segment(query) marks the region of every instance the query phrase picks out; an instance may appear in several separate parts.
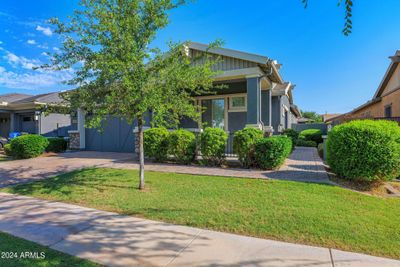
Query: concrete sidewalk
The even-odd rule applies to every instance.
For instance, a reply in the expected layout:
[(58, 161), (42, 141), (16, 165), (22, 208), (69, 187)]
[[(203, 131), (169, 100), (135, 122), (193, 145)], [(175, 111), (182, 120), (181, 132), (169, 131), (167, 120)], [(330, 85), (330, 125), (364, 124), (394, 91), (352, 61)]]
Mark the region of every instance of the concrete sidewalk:
[(332, 249), (308, 246), (242, 236), (175, 225), (142, 219), (62, 203), (41, 200), (29, 197), (0, 193), (0, 231), (33, 241), (60, 251), (109, 266), (286, 266), (387, 266), (400, 266), (400, 261), (393, 260), (340, 251)]

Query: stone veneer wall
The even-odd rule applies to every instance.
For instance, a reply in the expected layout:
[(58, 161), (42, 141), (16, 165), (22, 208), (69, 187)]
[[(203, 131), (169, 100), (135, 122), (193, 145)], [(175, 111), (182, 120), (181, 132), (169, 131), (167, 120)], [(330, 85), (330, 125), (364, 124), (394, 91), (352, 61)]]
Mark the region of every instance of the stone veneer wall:
[(74, 150), (79, 150), (80, 148), (80, 133), (78, 132), (69, 132), (69, 138), (70, 136), (69, 143), (69, 149)]

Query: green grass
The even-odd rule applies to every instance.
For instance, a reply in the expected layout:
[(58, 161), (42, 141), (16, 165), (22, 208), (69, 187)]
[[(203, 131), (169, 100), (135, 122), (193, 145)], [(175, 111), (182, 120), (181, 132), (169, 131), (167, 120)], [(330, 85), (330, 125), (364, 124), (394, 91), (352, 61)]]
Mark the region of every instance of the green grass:
[[(0, 266), (14, 267), (33, 266), (43, 267), (48, 266), (61, 266), (68, 267), (77, 266), (82, 267), (101, 266), (75, 257), (51, 249), (29, 241), (0, 232)], [(36, 257), (41, 257), (43, 252), (44, 258), (42, 259), (29, 259), (29, 254), (24, 254), (27, 252), (32, 252), (32, 256), (37, 255)]]
[(250, 179), (244, 179), (152, 172), (146, 172), (146, 191), (137, 191), (138, 172), (134, 170), (89, 169), (66, 174), (49, 179), (5, 189), (3, 191), (53, 200), (57, 200), (119, 213), (186, 225), (259, 237), (335, 248), (400, 259), (400, 199), (385, 199), (353, 192), (342, 188), (329, 185), (284, 181), (273, 181)]

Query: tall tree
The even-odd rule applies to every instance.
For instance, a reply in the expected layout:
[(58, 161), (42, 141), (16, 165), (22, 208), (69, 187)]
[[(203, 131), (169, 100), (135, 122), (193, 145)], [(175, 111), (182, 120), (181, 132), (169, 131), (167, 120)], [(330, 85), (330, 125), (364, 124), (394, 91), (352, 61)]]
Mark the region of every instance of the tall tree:
[(301, 111), (302, 116), (305, 118), (307, 118), (313, 120), (315, 122), (322, 122), (323, 120), (322, 116), (313, 111)]
[(107, 116), (116, 116), (130, 122), (136, 121), (138, 128), (140, 169), (139, 189), (144, 189), (144, 163), (143, 130), (146, 115), (150, 110), (153, 116), (152, 123), (159, 125), (170, 126), (177, 125), (182, 116), (197, 118), (200, 112), (193, 104), (193, 96), (208, 92), (213, 86), (213, 78), (216, 73), (212, 68), (216, 60), (207, 52), (202, 54), (201, 64), (194, 64), (198, 59), (189, 57), (186, 43), (180, 44), (169, 43), (169, 52), (163, 53), (157, 48), (151, 48), (151, 44), (159, 30), (167, 26), (168, 22), (168, 11), (182, 5), (186, 1), (179, 0), (81, 0), (81, 8), (75, 11), (66, 23), (56, 18), (51, 19), (51, 23), (55, 25), (56, 31), (63, 39), (63, 45), (60, 53), (53, 55), (52, 63), (41, 67), (46, 69), (59, 70), (72, 68), (76, 69), (74, 78), (68, 83), (78, 87), (64, 94), (64, 98), (69, 101), (72, 109), (83, 108), (89, 115), (86, 122), (88, 127), (99, 127)]

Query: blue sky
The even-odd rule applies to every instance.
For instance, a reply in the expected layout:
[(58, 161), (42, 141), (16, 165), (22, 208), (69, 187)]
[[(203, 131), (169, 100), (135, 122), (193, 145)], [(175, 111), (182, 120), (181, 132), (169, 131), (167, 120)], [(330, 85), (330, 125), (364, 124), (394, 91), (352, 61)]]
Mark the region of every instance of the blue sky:
[[(294, 92), (295, 101), (302, 110), (312, 110), (322, 113), (346, 112), (370, 99), (378, 86), (390, 61), (388, 57), (394, 54), (400, 47), (400, 22), (398, 15), (400, 4), (399, 0), (369, 1), (355, 0), (353, 21), (354, 31), (350, 37), (345, 37), (340, 33), (343, 25), (344, 9), (336, 6), (337, 0), (309, 0), (308, 8), (304, 9), (300, 0), (217, 0), (198, 0), (171, 12), (171, 24), (159, 33), (153, 45), (165, 49), (167, 40), (182, 41), (188, 40), (207, 43), (217, 39), (224, 39), (225, 47), (263, 55), (277, 60), (283, 64), (282, 72), (284, 79), (297, 85)], [(14, 92), (33, 94), (49, 92), (66, 89), (60, 82), (73, 74), (69, 71), (58, 73), (31, 70), (32, 66), (45, 62), (48, 58), (45, 52), (55, 52), (60, 40), (45, 21), (54, 15), (64, 20), (76, 7), (77, 0), (3, 0), (0, 9), (0, 94)]]

